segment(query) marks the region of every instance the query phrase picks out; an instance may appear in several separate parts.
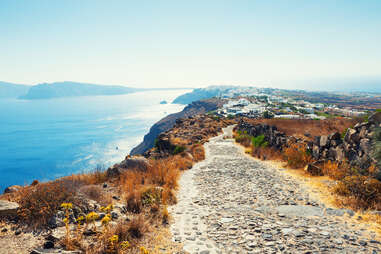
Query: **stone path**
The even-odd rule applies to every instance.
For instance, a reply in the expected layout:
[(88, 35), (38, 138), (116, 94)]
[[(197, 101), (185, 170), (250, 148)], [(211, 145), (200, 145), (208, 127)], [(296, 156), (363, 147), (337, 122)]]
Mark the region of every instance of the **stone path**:
[[(170, 208), (174, 221), (171, 227), (174, 240), (183, 244), (185, 252), (202, 254), (213, 253), (381, 253), (381, 243), (373, 239), (374, 235), (369, 235), (366, 229), (355, 230), (342, 219), (345, 213), (352, 215), (351, 211), (344, 210), (326, 209), (324, 205), (312, 199), (295, 180), (282, 174), (276, 169), (270, 167), (261, 162), (250, 159), (242, 153), (241, 149), (235, 145), (233, 139), (223, 139), (222, 135), (210, 140), (205, 146), (207, 159), (184, 173), (180, 181), (179, 200), (178, 204)], [(231, 136), (232, 126), (224, 130), (226, 135)]]

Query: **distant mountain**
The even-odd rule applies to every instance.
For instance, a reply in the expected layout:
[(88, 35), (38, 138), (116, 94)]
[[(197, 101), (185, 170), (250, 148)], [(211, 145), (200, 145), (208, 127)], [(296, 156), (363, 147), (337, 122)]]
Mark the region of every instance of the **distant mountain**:
[(26, 95), (28, 91), (30, 87), (31, 86), (16, 84), (5, 82), (1, 82), (0, 80), (0, 98), (16, 98), (20, 96)]
[(64, 82), (57, 82), (48, 84), (48, 83), (41, 84), (31, 87), (26, 95), (19, 97), (22, 99), (27, 99), (31, 100), (36, 99), (44, 99), (64, 97), (90, 96), (101, 95), (115, 95), (131, 93), (142, 90), (140, 89), (121, 86), (101, 85), (66, 81)]

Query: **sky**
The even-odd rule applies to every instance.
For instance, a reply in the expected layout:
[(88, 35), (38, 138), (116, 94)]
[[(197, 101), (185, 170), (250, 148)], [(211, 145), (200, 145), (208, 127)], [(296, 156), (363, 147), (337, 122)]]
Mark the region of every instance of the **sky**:
[[(210, 0), (175, 1), (155, 0), (150, 1), (82, 0), (0, 0), (0, 80), (24, 84), (33, 84), (68, 80), (82, 82), (125, 85), (137, 87), (202, 87), (210, 85), (247, 85), (289, 87), (303, 80), (338, 79), (351, 80), (378, 79), (381, 75), (381, 1), (333, 0), (300, 1), (292, 0), (265, 1), (247, 0), (216, 1)], [(302, 83), (305, 88), (315, 89), (316, 85)]]

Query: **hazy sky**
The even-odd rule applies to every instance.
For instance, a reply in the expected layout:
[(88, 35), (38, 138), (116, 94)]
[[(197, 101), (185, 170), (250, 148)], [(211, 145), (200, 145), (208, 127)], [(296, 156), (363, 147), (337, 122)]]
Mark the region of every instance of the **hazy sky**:
[(153, 87), (190, 86), (194, 87), (221, 84), (250, 85), (273, 84), (281, 81), (323, 78), (356, 78), (381, 76), (381, 0), (303, 1), (236, 0), (226, 1), (197, 0), (151, 1), (138, 0), (134, 1), (55, 0), (0, 0), (0, 80), (11, 82), (32, 84), (67, 80), (98, 83)]

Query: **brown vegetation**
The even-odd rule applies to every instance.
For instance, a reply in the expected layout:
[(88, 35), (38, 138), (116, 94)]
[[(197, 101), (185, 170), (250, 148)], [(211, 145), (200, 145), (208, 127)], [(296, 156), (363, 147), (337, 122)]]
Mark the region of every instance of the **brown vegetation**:
[(295, 144), (291, 144), (283, 149), (283, 155), (286, 162), (287, 160), (287, 164), (289, 167), (296, 168), (303, 168), (308, 164), (312, 162), (312, 156), (308, 153), (306, 148), (304, 144), (293, 143)]
[(310, 140), (312, 136), (317, 136), (328, 135), (334, 132), (342, 133), (348, 128), (353, 126), (357, 123), (362, 121), (362, 119), (355, 119), (339, 117), (335, 118), (323, 120), (311, 120), (303, 119), (299, 120), (295, 119), (246, 119), (244, 120), (252, 124), (267, 124), (272, 126), (276, 126), (278, 130), (284, 133), (288, 136), (302, 137), (307, 140)]

